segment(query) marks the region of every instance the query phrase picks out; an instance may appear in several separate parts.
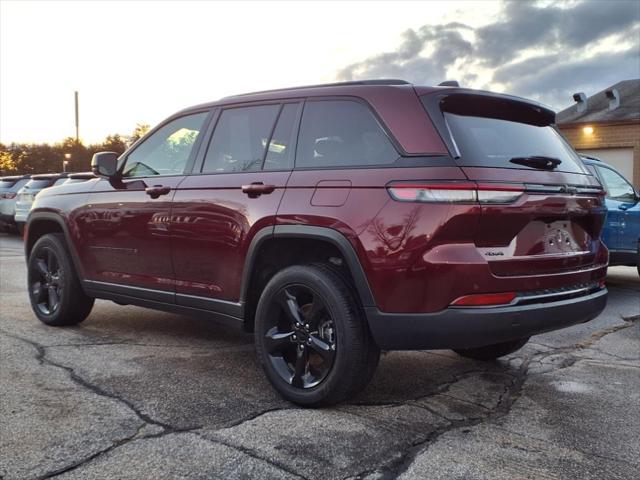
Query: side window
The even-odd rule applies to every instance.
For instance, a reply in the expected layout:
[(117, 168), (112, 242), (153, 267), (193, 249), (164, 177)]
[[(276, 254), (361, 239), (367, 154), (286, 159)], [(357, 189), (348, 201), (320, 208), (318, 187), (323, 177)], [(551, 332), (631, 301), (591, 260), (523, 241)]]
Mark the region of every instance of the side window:
[(398, 154), (369, 109), (359, 102), (347, 100), (330, 101), (310, 101), (306, 103), (302, 119), (296, 161), (296, 168), (365, 166), (391, 164), (398, 158)]
[(280, 105), (263, 105), (261, 106), (232, 108), (223, 110), (219, 118), (205, 158), (202, 170), (205, 173), (222, 173), (255, 171), (261, 169), (266, 146), (272, 131), (276, 117), (280, 109)]
[(286, 170), (293, 169), (296, 128), (296, 121), (301, 104), (285, 104), (282, 109), (275, 129), (272, 137), (270, 141), (264, 165), (264, 170)]
[(203, 112), (178, 118), (161, 127), (136, 148), (127, 158), (123, 173), (124, 177), (142, 177), (160, 175), (178, 175), (183, 173), (188, 160), (192, 152), (194, 144), (199, 134), (208, 113)]
[(614, 171), (607, 168), (599, 167), (598, 168), (600, 175), (604, 182), (607, 193), (607, 197), (623, 202), (628, 201), (633, 201), (635, 198), (635, 193), (631, 185), (620, 175)]

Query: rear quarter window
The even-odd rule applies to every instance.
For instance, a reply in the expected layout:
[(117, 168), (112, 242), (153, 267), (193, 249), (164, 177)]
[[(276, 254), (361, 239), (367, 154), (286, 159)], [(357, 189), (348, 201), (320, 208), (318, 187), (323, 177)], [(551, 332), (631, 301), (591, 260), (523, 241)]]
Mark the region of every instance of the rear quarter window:
[(300, 130), (296, 159), (296, 168), (358, 167), (391, 164), (397, 160), (399, 155), (372, 113), (364, 104), (351, 100), (324, 100), (322, 101), (308, 101), (305, 105)]

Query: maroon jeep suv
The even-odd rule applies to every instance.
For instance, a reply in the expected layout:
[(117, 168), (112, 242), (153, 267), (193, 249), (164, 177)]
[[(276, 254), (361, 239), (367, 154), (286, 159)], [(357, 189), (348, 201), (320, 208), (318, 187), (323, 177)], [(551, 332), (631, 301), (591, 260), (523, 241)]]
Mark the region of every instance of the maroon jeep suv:
[(285, 398), (302, 405), (330, 404), (346, 399), (365, 387), (374, 374), (381, 349), (451, 349), (466, 357), (487, 361), (517, 351), (532, 335), (587, 321), (600, 314), (606, 303), (605, 277), (609, 253), (599, 238), (605, 213), (602, 188), (554, 127), (555, 114), (542, 105), (516, 97), (450, 86), (422, 87), (395, 80), (377, 80), (286, 89), (240, 95), (186, 109), (168, 118), (118, 158), (112, 151), (95, 154), (91, 166), (98, 179), (46, 189), (36, 198), (25, 234), (30, 300), (37, 318), (49, 325), (76, 325), (88, 316), (96, 298), (202, 317), (254, 331), (257, 356), (270, 382)]

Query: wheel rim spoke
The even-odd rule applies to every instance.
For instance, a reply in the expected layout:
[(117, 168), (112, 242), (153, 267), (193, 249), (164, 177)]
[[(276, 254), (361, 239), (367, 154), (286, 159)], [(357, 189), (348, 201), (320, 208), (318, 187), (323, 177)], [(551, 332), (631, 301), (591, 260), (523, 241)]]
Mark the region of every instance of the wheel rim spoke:
[(40, 282), (35, 282), (32, 287), (32, 291), (35, 298), (37, 303), (39, 303), (43, 301), (43, 294), (45, 289), (43, 288), (43, 284)]
[(325, 306), (323, 302), (314, 294), (313, 301), (309, 309), (304, 316), (306, 320), (310, 325), (315, 326), (317, 325), (320, 317), (320, 314), (324, 312)]
[(284, 333), (278, 332), (277, 327), (274, 327), (269, 330), (265, 336), (265, 343), (267, 351), (271, 354), (278, 352), (280, 352), (285, 348), (292, 345), (292, 337), (296, 334), (292, 331)]
[(308, 361), (308, 353), (306, 348), (298, 348), (296, 352), (296, 357), (294, 373), (291, 380), (292, 385), (300, 388), (304, 388), (304, 382), (303, 377), (306, 372), (306, 369)]
[(314, 334), (309, 336), (310, 342), (309, 346), (323, 358), (323, 360), (329, 364), (332, 362), (335, 354), (335, 350), (326, 342)]
[(49, 272), (49, 268), (48, 270), (47, 264), (44, 259), (40, 258), (36, 259), (36, 269), (39, 274), (44, 278)]
[(56, 256), (52, 250), (48, 248), (47, 253), (47, 261), (48, 271), (51, 273), (55, 271), (56, 269), (57, 264), (57, 260)]
[(58, 306), (59, 302), (59, 296), (55, 286), (49, 286), (48, 293), (48, 304), (50, 312), (52, 312), (56, 310)]
[(288, 289), (284, 289), (278, 296), (277, 301), (282, 307), (285, 313), (290, 319), (293, 322), (300, 325), (303, 323), (303, 317), (298, 304), (296, 298)]

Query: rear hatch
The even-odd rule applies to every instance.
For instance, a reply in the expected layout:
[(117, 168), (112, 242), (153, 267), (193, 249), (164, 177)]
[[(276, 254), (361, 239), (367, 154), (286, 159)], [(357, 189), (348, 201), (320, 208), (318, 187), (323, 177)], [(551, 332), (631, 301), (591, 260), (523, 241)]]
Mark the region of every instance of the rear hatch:
[(604, 261), (596, 257), (599, 247), (599, 237), (605, 214), (601, 187), (582, 163), (579, 157), (554, 128), (555, 114), (543, 106), (513, 97), (480, 93), (455, 93), (426, 95), (421, 98), (459, 166), (469, 180), (476, 184), (481, 213), (474, 243), (488, 261), (493, 274), (497, 276), (516, 276), (555, 273), (585, 269)]

